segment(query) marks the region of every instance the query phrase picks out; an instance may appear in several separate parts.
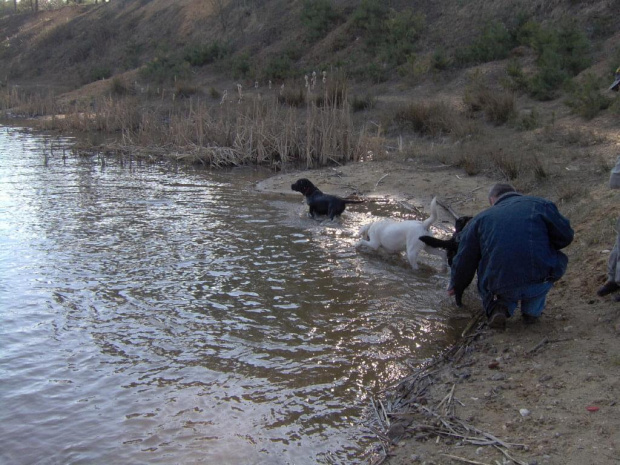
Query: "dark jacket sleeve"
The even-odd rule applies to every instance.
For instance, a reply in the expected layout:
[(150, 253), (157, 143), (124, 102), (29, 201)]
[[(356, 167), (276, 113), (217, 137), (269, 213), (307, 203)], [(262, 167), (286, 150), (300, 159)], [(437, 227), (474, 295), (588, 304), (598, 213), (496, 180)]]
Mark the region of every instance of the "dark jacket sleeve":
[(472, 222), (463, 232), (460, 240), (458, 252), (453, 261), (451, 276), (451, 283), (450, 287), (454, 289), (458, 303), (464, 291), (472, 281), (475, 275), (481, 255), (480, 250), (480, 246), (475, 222)]
[(556, 250), (562, 249), (568, 246), (573, 240), (574, 236), (574, 232), (568, 219), (561, 215), (556, 206), (551, 202), (547, 204), (548, 213), (546, 216), (546, 222), (551, 245)]

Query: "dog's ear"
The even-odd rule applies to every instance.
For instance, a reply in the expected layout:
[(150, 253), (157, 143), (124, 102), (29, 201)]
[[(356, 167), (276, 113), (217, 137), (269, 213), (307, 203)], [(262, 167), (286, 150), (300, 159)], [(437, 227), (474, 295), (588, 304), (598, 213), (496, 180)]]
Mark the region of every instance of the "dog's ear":
[(463, 229), (467, 224), (473, 217), (469, 216), (463, 216), (458, 218), (455, 222), (455, 232), (459, 232), (463, 230)]

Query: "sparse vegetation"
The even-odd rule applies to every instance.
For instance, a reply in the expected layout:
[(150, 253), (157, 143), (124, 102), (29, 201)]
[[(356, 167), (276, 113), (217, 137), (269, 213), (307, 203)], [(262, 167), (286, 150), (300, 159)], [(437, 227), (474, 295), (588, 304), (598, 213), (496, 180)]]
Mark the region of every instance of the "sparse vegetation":
[(574, 83), (569, 88), (569, 96), (565, 101), (566, 105), (570, 107), (572, 111), (586, 119), (591, 119), (598, 115), (603, 110), (608, 109), (612, 102), (612, 99), (601, 94), (600, 90), (601, 86), (601, 80), (595, 75), (591, 73), (587, 73), (582, 79)]

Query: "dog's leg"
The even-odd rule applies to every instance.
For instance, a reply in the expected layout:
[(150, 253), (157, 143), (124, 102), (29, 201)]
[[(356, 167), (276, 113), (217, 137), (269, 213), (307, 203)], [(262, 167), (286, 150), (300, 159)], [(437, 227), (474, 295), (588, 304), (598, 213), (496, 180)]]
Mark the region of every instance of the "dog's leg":
[(424, 249), (426, 253), (437, 256), (437, 257), (441, 258), (442, 262), (442, 266), (441, 270), (444, 274), (448, 269), (448, 265), (447, 254), (445, 250), (426, 245), (423, 244), (423, 249)]
[(423, 243), (420, 240), (415, 243), (410, 243), (408, 240), (407, 247), (407, 257), (410, 264), (413, 270), (418, 270), (419, 268), (417, 261), (417, 258), (422, 248)]

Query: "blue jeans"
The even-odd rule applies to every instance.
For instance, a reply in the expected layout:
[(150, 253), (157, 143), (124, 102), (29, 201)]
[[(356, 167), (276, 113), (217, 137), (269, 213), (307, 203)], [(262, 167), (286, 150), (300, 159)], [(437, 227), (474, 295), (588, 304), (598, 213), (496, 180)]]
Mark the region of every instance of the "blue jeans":
[[(541, 315), (545, 307), (546, 299), (547, 294), (553, 286), (553, 282), (544, 282), (544, 283), (529, 285), (505, 291), (497, 295), (497, 302), (505, 306), (508, 310), (511, 317), (514, 313), (520, 301), (522, 314), (538, 317)], [(487, 308), (487, 314), (490, 313), (491, 308)], [(493, 300), (490, 305), (493, 305)]]

